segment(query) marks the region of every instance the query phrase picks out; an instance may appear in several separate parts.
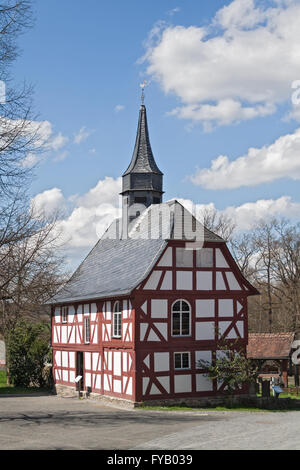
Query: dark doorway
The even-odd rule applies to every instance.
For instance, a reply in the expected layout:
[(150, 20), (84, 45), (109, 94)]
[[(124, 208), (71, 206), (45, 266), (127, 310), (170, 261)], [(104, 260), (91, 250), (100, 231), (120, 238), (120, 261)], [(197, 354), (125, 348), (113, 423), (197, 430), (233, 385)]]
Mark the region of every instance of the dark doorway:
[(83, 390), (84, 378), (83, 359), (83, 352), (77, 352), (76, 357), (76, 376), (80, 376), (82, 377), (78, 383), (77, 381), (77, 386), (79, 391)]

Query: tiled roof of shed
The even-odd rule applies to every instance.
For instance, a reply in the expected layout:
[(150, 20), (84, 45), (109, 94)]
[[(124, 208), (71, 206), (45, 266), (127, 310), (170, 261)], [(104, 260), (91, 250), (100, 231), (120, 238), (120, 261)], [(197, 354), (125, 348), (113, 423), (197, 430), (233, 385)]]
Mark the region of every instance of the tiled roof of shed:
[(250, 333), (248, 342), (247, 351), (247, 357), (255, 359), (281, 359), (288, 358), (291, 352), (291, 346), (294, 339), (295, 333), (291, 332), (287, 332), (285, 333)]
[[(166, 245), (168, 240), (182, 240), (194, 242), (193, 238), (197, 233), (197, 241), (225, 242), (222, 238), (207, 229), (181, 205), (178, 201), (174, 200), (166, 203), (153, 205), (146, 209), (139, 218), (134, 221), (130, 228), (128, 238), (119, 236), (119, 229), (121, 225), (121, 219), (115, 220), (87, 256), (73, 275), (61, 289), (48, 303), (52, 304), (83, 300), (89, 300), (120, 295), (127, 295), (145, 279), (158, 259)], [(159, 217), (159, 212), (163, 212), (164, 209), (171, 217)], [(149, 227), (151, 235), (147, 236)], [(154, 219), (156, 214), (159, 219)], [(162, 221), (160, 225), (157, 221)], [(150, 225), (146, 224), (150, 221)]]

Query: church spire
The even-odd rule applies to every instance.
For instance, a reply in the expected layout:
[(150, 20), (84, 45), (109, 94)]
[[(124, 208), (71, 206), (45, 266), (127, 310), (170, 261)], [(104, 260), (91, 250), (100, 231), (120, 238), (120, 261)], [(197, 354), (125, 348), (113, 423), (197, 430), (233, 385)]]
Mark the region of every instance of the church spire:
[(151, 173), (151, 172), (162, 175), (162, 173), (157, 166), (153, 155), (150, 142), (147, 121), (146, 107), (142, 103), (140, 107), (138, 125), (135, 146), (130, 164), (127, 169), (122, 176), (132, 173)]
[(144, 104), (144, 88), (142, 94), (142, 103), (140, 107), (138, 124), (135, 145), (131, 161), (127, 169), (122, 176), (123, 216), (124, 218), (126, 208), (128, 223), (141, 214), (144, 210), (152, 204), (162, 203), (162, 196), (163, 192), (162, 187), (163, 174), (159, 169), (156, 163), (151, 148), (147, 120), (146, 108)]

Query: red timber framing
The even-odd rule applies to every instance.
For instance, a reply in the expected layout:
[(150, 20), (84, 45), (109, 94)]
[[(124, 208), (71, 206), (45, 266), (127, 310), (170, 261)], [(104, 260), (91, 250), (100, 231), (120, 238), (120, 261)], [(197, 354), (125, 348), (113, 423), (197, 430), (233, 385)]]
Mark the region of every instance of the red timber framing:
[[(223, 352), (218, 351), (218, 333), (231, 349), (239, 348), (245, 351), (248, 339), (247, 304), (247, 297), (258, 293), (241, 274), (225, 243), (205, 243), (203, 248), (210, 248), (212, 257), (210, 266), (198, 267), (196, 250), (191, 250), (186, 267), (176, 261), (176, 248), (185, 248), (185, 241), (170, 241), (152, 271), (136, 290), (133, 304), (136, 314), (135, 329), (136, 347), (137, 388), (136, 393), (137, 401), (210, 396), (216, 395), (223, 391), (224, 385), (220, 383), (212, 383), (205, 375), (205, 371), (197, 367), (198, 358), (210, 361)], [(190, 307), (190, 333), (184, 336), (174, 336), (172, 330), (172, 307), (177, 300), (184, 300)], [(175, 353), (188, 353), (189, 361), (188, 367), (175, 370)], [(243, 388), (237, 393), (245, 393), (247, 389)]]
[[(62, 322), (62, 306), (52, 308), (52, 336), (53, 358), (53, 375), (55, 383), (75, 388), (75, 380), (77, 367), (76, 360), (76, 352), (83, 351), (84, 389), (95, 393), (123, 398), (130, 400), (135, 400), (135, 353), (133, 348), (134, 340), (134, 329), (133, 324), (134, 314), (130, 300), (126, 298), (120, 297), (113, 299), (64, 305), (68, 307), (67, 323)], [(113, 304), (118, 300), (121, 304), (122, 310), (121, 337), (113, 338)], [(89, 318), (90, 328), (90, 340), (87, 345), (84, 341), (84, 318)]]
[[(208, 396), (216, 395), (223, 390), (223, 384), (210, 382), (201, 369), (197, 368), (197, 359), (212, 360), (220, 353), (217, 349), (217, 337), (218, 331), (231, 349), (238, 347), (246, 350), (248, 338), (247, 307), (247, 296), (259, 294), (241, 274), (225, 243), (210, 242), (203, 245), (204, 251), (208, 248), (207, 255), (211, 257), (209, 266), (199, 266), (196, 250), (188, 250), (187, 261), (177, 263), (178, 249), (186, 248), (185, 241), (169, 241), (164, 251), (148, 275), (129, 297), (118, 297), (93, 301), (85, 301), (53, 308), (52, 317), (53, 372), (55, 383), (75, 387), (74, 381), (76, 372), (76, 351), (83, 351), (84, 373), (84, 388), (92, 392), (139, 402), (141, 401)], [(185, 301), (190, 309), (190, 330), (187, 336), (174, 336), (172, 329), (172, 307), (177, 300)], [(118, 300), (121, 304), (121, 337), (113, 337), (113, 319), (114, 305)], [(189, 363), (187, 368), (175, 369), (175, 353), (188, 353)], [(84, 344), (84, 316), (90, 319), (90, 344)], [(63, 306), (68, 306), (67, 323), (62, 323), (62, 310)]]

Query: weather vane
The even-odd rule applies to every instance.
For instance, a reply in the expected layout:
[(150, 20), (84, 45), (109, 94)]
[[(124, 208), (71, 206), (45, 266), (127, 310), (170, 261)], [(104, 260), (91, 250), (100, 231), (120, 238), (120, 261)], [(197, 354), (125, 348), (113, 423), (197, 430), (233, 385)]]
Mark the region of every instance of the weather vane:
[(145, 79), (144, 82), (141, 84), (140, 85), (141, 89), (142, 87), (141, 102), (143, 106), (144, 103), (144, 97), (145, 97), (144, 93), (144, 89), (147, 85), (147, 81)]

